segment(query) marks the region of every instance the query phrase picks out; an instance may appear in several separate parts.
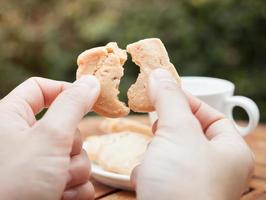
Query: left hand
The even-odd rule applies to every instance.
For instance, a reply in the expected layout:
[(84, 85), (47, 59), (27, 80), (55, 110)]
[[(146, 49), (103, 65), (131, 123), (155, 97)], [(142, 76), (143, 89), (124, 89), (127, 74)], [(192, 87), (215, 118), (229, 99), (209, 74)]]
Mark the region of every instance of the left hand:
[[(95, 77), (91, 76), (85, 76), (72, 84), (65, 82), (56, 81), (40, 78), (30, 78), (16, 88), (8, 95), (0, 101), (0, 193), (1, 199), (40, 200), (58, 200), (62, 199), (67, 200), (73, 199), (86, 200), (94, 198), (94, 190), (92, 185), (88, 180), (90, 174), (88, 157), (82, 149), (82, 143), (81, 136), (77, 128), (78, 123), (82, 118), (91, 108), (97, 99), (100, 89), (99, 83)], [(41, 120), (37, 121), (35, 115), (46, 107), (50, 107)]]

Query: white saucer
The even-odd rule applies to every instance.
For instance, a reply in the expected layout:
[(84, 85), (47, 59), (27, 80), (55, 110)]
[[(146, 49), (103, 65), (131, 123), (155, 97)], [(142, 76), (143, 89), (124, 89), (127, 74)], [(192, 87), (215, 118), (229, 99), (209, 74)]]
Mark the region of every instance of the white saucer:
[[(92, 177), (99, 182), (112, 187), (121, 189), (133, 191), (134, 190), (131, 184), (130, 180), (130, 176), (126, 175), (119, 174), (117, 173), (109, 172), (103, 169), (98, 165), (93, 163), (91, 163)], [(87, 149), (88, 145), (85, 141), (83, 144), (83, 148), (86, 149)]]
[(92, 173), (92, 177), (96, 180), (102, 183), (115, 188), (119, 188), (120, 189), (133, 191), (134, 190), (131, 184), (130, 180), (130, 176), (126, 175), (119, 174), (111, 172), (106, 171), (99, 166), (95, 164), (92, 163), (91, 165)]

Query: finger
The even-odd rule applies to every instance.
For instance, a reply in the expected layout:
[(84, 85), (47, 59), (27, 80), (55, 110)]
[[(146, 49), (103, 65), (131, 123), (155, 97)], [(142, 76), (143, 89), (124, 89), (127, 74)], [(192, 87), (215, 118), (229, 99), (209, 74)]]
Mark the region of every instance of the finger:
[(158, 129), (163, 129), (174, 130), (180, 134), (194, 135), (195, 131), (201, 131), (201, 127), (200, 127), (199, 123), (192, 113), (186, 98), (181, 89), (181, 88), (172, 77), (168, 71), (160, 69), (155, 69), (151, 74), (149, 80), (149, 95), (150, 99), (154, 106), (157, 112), (159, 120), (158, 125)]
[(90, 164), (87, 153), (83, 150), (82, 149), (81, 154), (74, 156), (71, 158), (69, 171), (70, 177), (69, 181), (70, 180), (67, 184), (66, 188), (68, 189), (87, 182), (90, 176), (91, 169), (90, 168)]
[(63, 195), (62, 200), (93, 200), (95, 195), (95, 191), (93, 186), (91, 182), (88, 182), (84, 184), (71, 189), (64, 192)]
[(90, 75), (86, 75), (72, 84), (69, 88), (60, 93), (50, 106), (50, 107), (44, 116), (40, 121), (40, 126), (46, 133), (57, 134), (57, 136), (63, 136), (64, 139), (68, 136), (73, 137), (74, 133), (76, 130), (78, 124), (82, 118), (92, 107), (96, 101), (98, 97), (100, 90), (100, 86), (99, 82), (95, 77)]
[(214, 142), (214, 141), (221, 140), (221, 139), (224, 140), (224, 138), (227, 142), (235, 142), (235, 138), (237, 140), (242, 139), (240, 135), (238, 133), (235, 127), (229, 119), (224, 118), (219, 120), (218, 120), (211, 124), (206, 131), (206, 133), (205, 133), (208, 139)]
[(210, 125), (211, 125), (217, 121), (221, 120), (225, 118), (224, 114), (223, 114), (207, 104), (196, 97), (187, 92), (185, 92), (187, 98), (191, 109), (196, 118), (198, 119), (201, 125), (203, 130), (206, 132)]
[(155, 134), (156, 130), (157, 132), (158, 124), (158, 119), (153, 123), (152, 128), (152, 133)]
[(74, 136), (74, 140), (72, 145), (72, 149), (70, 155), (71, 156), (77, 155), (80, 154), (80, 153), (82, 149), (82, 145), (83, 141), (82, 136), (79, 130), (80, 129), (77, 129)]
[(224, 114), (218, 111), (204, 102), (199, 99), (188, 92), (185, 92), (187, 98), (192, 111), (200, 123), (205, 133), (206, 137), (210, 140), (215, 140), (219, 137), (227, 137), (231, 138), (231, 140), (234, 138), (238, 139), (239, 137), (237, 133), (237, 131), (234, 126), (230, 120), (225, 118)]
[(4, 98), (1, 100), (2, 108), (6, 109), (12, 113), (16, 116), (16, 120), (21, 121), (30, 126), (36, 122), (35, 115), (38, 113), (44, 108), (49, 106), (57, 96), (60, 93), (66, 88), (72, 84), (66, 82), (58, 81), (51, 80), (37, 77), (32, 77), (21, 84), (12, 91)]
[(136, 190), (136, 186), (137, 180), (136, 182), (138, 173), (139, 169), (139, 166), (141, 165), (137, 165), (133, 170), (130, 176), (130, 181), (135, 191)]

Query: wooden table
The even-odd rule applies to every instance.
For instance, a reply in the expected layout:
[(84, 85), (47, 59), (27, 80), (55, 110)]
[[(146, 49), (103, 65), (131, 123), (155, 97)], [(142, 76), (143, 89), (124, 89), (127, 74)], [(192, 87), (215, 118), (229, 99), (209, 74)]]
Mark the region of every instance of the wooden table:
[[(243, 196), (240, 200), (266, 200), (266, 125), (261, 124), (249, 135), (245, 139), (255, 154), (256, 159), (256, 163), (254, 173), (252, 179), (249, 184), (249, 189)], [(96, 200), (135, 200), (136, 198), (134, 193), (120, 190), (106, 186), (92, 179), (94, 185), (96, 194), (95, 195)], [(91, 133), (99, 132), (99, 124), (101, 120), (99, 117), (90, 117), (85, 119), (81, 122), (80, 127), (81, 133), (85, 136)], [(145, 122), (143, 123), (148, 123), (147, 117), (143, 116), (132, 116), (129, 118), (133, 118)]]

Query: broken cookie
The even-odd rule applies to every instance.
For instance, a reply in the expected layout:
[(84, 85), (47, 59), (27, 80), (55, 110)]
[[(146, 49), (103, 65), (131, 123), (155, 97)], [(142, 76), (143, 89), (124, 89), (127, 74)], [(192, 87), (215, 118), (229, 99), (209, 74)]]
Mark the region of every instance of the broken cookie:
[(120, 80), (123, 75), (123, 65), (127, 59), (127, 55), (125, 50), (120, 49), (115, 42), (109, 42), (106, 46), (93, 48), (85, 51), (79, 55), (77, 61), (78, 67), (76, 75), (77, 79), (84, 75), (88, 74), (96, 76), (100, 82), (101, 86), (101, 91), (97, 101), (92, 109), (97, 113), (104, 116), (113, 118), (125, 116), (130, 112), (130, 109), (122, 102), (118, 100), (119, 88)]
[(140, 68), (140, 73), (138, 76), (137, 80), (129, 89), (127, 94), (129, 100), (128, 105), (130, 109), (136, 112), (151, 112), (155, 110), (149, 99), (147, 87), (148, 87), (148, 78), (151, 71), (157, 68), (167, 69), (173, 76), (176, 80), (177, 83), (180, 83), (180, 78), (174, 66), (170, 61), (166, 50), (163, 44), (160, 39), (154, 38), (146, 39), (127, 45), (127, 52), (131, 54), (133, 62), (135, 62)]

